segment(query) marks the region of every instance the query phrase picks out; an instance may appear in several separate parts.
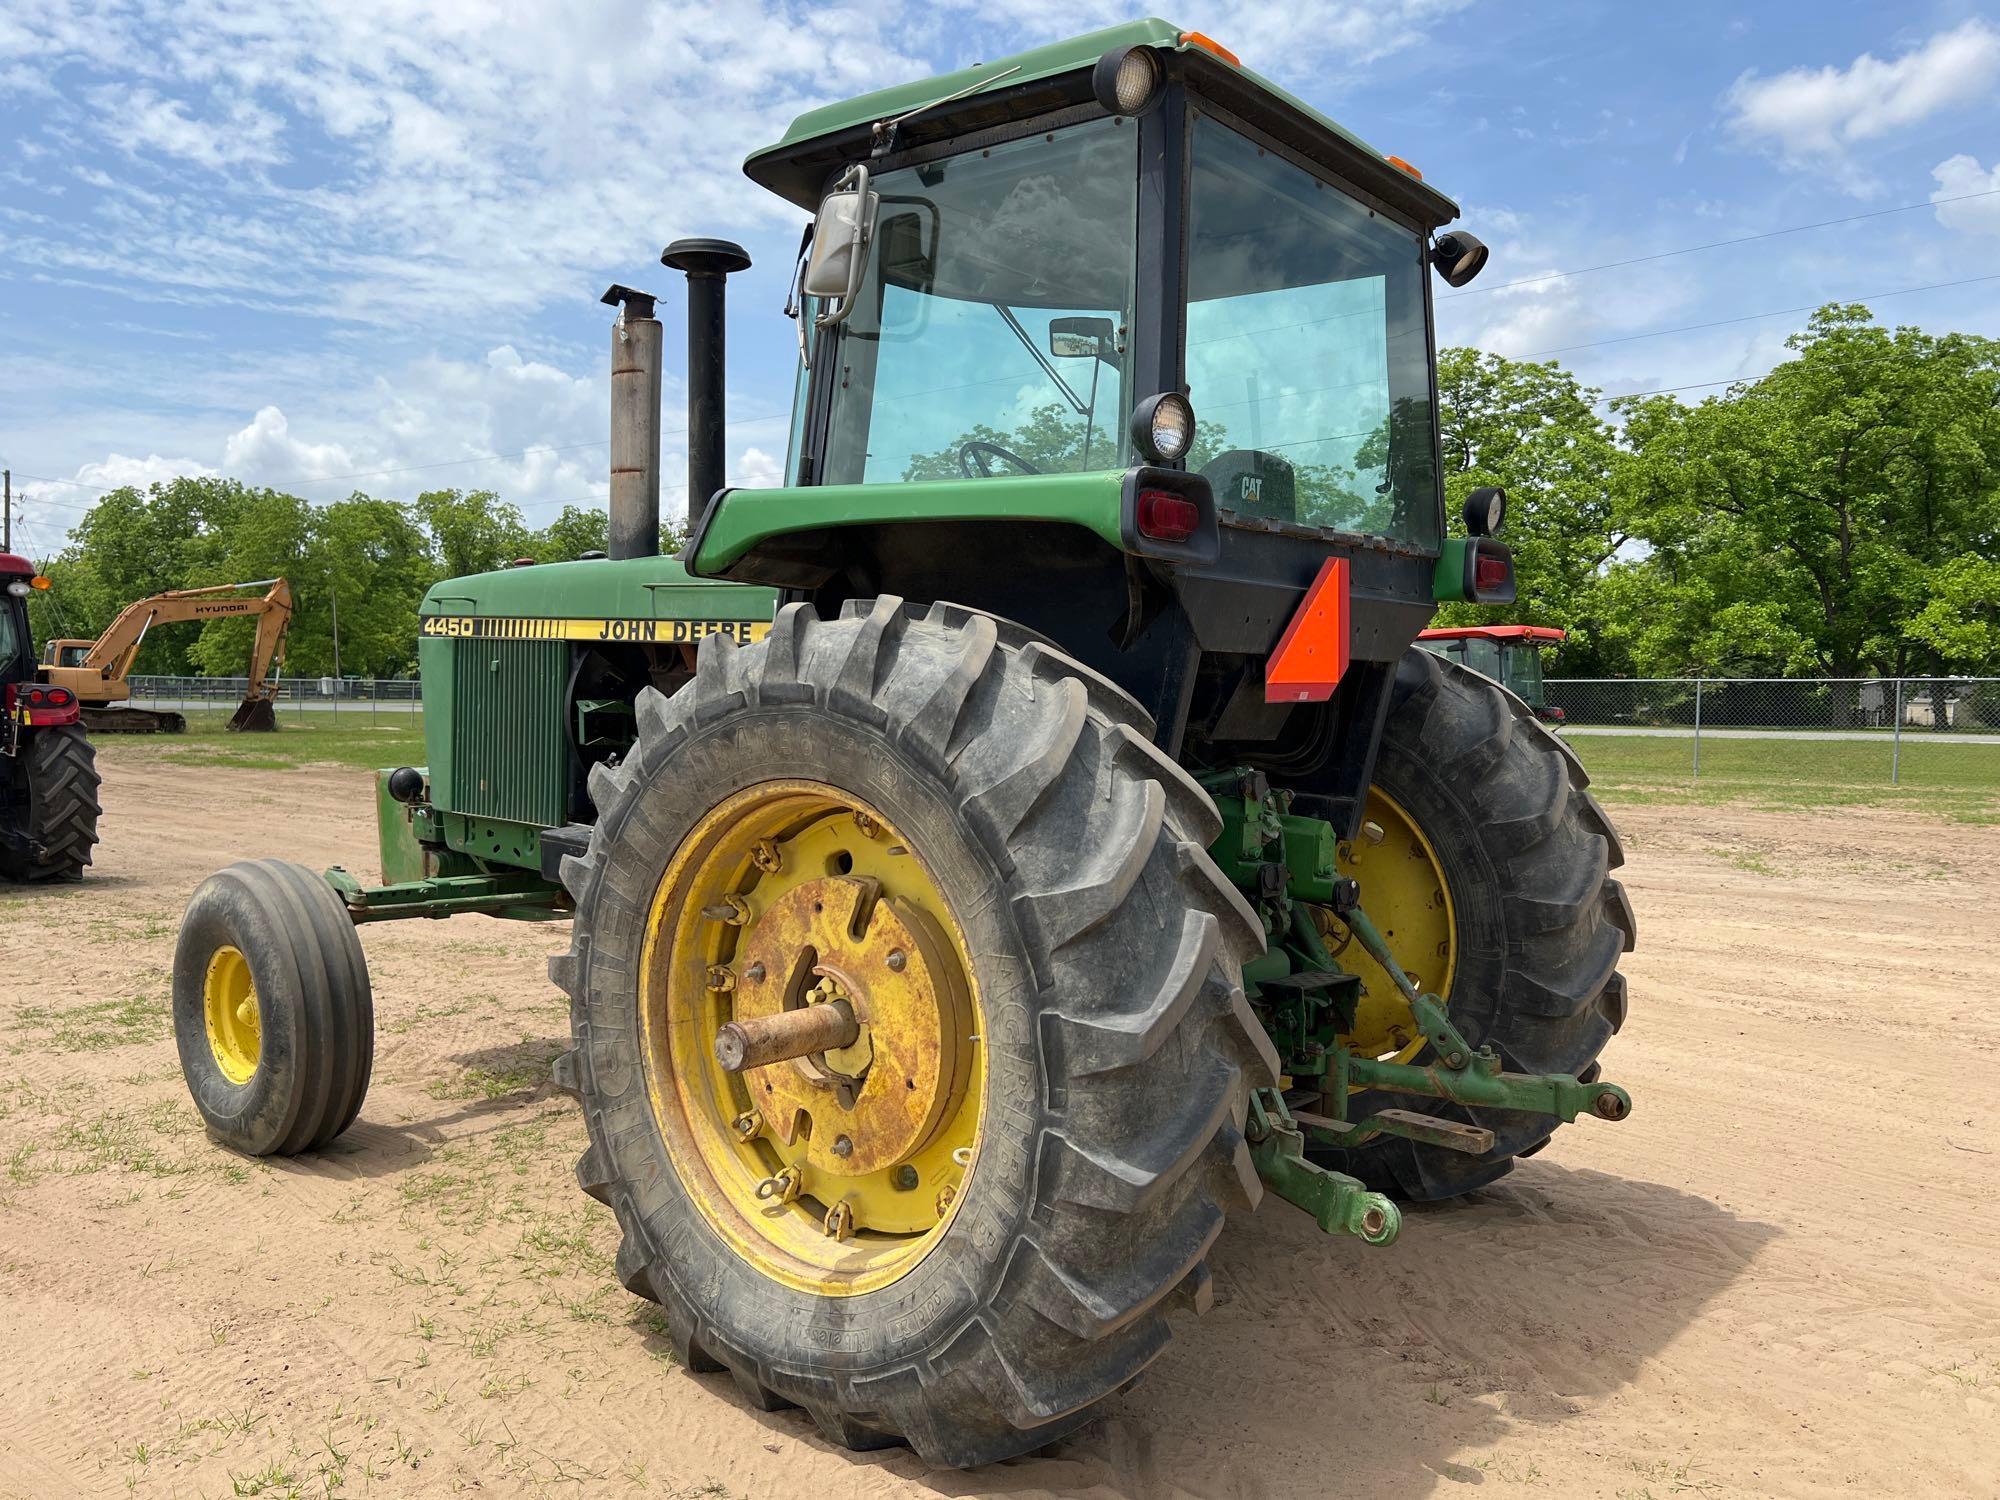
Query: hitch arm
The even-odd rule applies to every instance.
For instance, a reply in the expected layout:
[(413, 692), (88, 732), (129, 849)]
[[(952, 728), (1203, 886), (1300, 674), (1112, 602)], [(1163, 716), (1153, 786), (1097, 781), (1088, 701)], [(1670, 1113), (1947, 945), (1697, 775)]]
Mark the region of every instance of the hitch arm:
[[(1328, 1076), (1329, 1098), (1340, 1113), (1350, 1086), (1383, 1089), (1449, 1100), (1464, 1105), (1549, 1115), (1567, 1123), (1586, 1113), (1607, 1121), (1623, 1121), (1631, 1112), (1632, 1098), (1621, 1086), (1601, 1081), (1586, 1083), (1568, 1075), (1508, 1073), (1490, 1046), (1474, 1050), (1446, 1016), (1444, 1004), (1436, 995), (1420, 992), (1396, 960), (1383, 935), (1358, 904), (1356, 888), (1344, 881), (1336, 891), (1335, 913), (1398, 987), (1420, 1030), (1439, 1058), (1428, 1066), (1380, 1061), (1335, 1050)], [(1360, 1123), (1360, 1128), (1421, 1138), (1407, 1121), (1386, 1120), (1392, 1111)], [(1467, 1139), (1432, 1141), (1459, 1150), (1478, 1149)]]
[(1401, 1214), (1396, 1204), (1384, 1195), (1370, 1190), (1353, 1177), (1318, 1166), (1304, 1158), (1304, 1135), (1275, 1090), (1261, 1089), (1252, 1094), (1247, 1129), (1253, 1161), (1264, 1183), (1279, 1197), (1307, 1211), (1325, 1232), (1353, 1234), (1369, 1245), (1384, 1246), (1394, 1242), (1401, 1228)]

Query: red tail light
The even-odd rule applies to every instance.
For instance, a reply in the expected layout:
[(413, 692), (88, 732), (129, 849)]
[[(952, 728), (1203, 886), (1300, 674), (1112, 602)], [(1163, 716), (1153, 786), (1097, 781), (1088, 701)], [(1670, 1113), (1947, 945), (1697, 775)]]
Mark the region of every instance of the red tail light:
[(1200, 509), (1194, 502), (1176, 494), (1159, 490), (1143, 490), (1136, 499), (1136, 526), (1141, 535), (1156, 541), (1183, 542), (1192, 537), (1200, 523)]
[(1475, 557), (1474, 576), (1474, 592), (1476, 597), (1481, 598), (1506, 592), (1511, 598), (1512, 570), (1511, 559), (1505, 556), (1494, 555), (1483, 550)]

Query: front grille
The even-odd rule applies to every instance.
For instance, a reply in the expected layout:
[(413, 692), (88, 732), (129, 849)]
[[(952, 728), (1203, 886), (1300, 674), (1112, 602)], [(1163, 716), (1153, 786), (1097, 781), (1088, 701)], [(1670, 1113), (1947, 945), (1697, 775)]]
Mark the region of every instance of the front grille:
[(546, 827), (566, 822), (568, 754), (564, 702), (569, 646), (563, 641), (460, 639), (455, 644), (453, 663), (451, 781), (454, 811)]

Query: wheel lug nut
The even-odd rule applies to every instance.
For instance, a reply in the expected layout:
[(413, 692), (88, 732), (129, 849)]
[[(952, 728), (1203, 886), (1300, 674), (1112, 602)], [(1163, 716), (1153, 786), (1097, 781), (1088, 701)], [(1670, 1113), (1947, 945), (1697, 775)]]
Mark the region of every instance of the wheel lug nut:
[(953, 1185), (948, 1184), (939, 1190), (936, 1200), (936, 1211), (939, 1217), (943, 1217), (955, 1199), (956, 1193)]
[(844, 1159), (850, 1157), (853, 1151), (853, 1144), (849, 1136), (843, 1134), (837, 1137), (831, 1147), (832, 1153), (837, 1157)]
[(914, 1166), (904, 1164), (897, 1167), (892, 1174), (892, 1184), (897, 1190), (906, 1191), (914, 1190), (919, 1185), (919, 1175)]
[(1372, 820), (1365, 820), (1362, 825), (1360, 832), (1365, 841), (1371, 845), (1379, 845), (1384, 841), (1385, 832), (1381, 825)]
[(887, 955), (886, 961), (887, 967), (894, 972), (902, 972), (907, 966), (907, 956), (900, 948), (892, 951)]
[(760, 962), (753, 962), (745, 972), (744, 978), (751, 983), (761, 983), (766, 976), (765, 966)]
[(741, 926), (749, 917), (749, 907), (739, 896), (725, 895), (718, 900), (703, 906), (702, 913), (705, 918), (733, 926)]
[(762, 1121), (759, 1112), (753, 1109), (736, 1116), (732, 1123), (732, 1127), (739, 1136), (746, 1141), (755, 1137), (762, 1128)]
[(760, 870), (769, 874), (778, 873), (782, 867), (782, 855), (774, 844), (768, 840), (759, 840), (752, 846), (751, 855), (753, 864)]
[(857, 810), (854, 816), (854, 823), (856, 828), (864, 837), (872, 839), (879, 837), (881, 829), (879, 823), (871, 816), (865, 812)]
[(735, 989), (736, 979), (732, 970), (727, 965), (713, 965), (706, 972), (706, 987), (712, 991), (727, 993)]

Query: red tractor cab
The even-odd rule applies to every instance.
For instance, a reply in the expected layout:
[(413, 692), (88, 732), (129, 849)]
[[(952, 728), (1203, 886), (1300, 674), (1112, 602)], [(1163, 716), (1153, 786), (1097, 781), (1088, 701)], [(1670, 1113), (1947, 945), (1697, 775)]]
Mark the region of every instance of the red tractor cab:
[(73, 690), (49, 683), (37, 664), (26, 607), (30, 595), (48, 585), (27, 558), (0, 551), (0, 878), (27, 880), (78, 880), (97, 841), (98, 778), (92, 749), (79, 721), (82, 710)]
[(1566, 631), (1552, 627), (1512, 624), (1428, 629), (1420, 634), (1417, 644), (1421, 648), (1446, 657), (1497, 682), (1523, 700), (1542, 722), (1558, 727), (1567, 721), (1563, 708), (1547, 704), (1543, 681), (1541, 655), (1543, 648), (1566, 641)]

